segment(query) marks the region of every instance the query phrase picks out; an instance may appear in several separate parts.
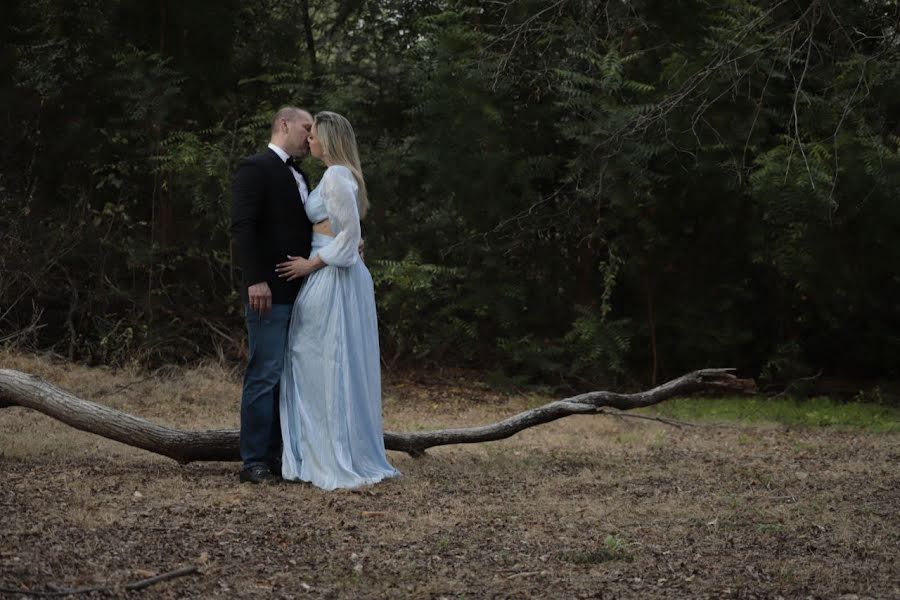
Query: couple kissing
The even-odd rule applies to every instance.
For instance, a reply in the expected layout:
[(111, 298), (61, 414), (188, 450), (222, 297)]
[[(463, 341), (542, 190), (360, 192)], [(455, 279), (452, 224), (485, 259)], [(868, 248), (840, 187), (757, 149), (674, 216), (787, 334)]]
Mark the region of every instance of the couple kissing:
[[(231, 231), (243, 277), (242, 293), (248, 336), (248, 359), (242, 387), (240, 428), (241, 482), (269, 483), (280, 479), (305, 481), (325, 490), (358, 487), (401, 475), (386, 460), (382, 428), (380, 356), (373, 281), (360, 255), (361, 224), (369, 205), (354, 132), (347, 118), (329, 111), (316, 114), (288, 105), (273, 115), (269, 148), (240, 162), (233, 180)], [(311, 189), (308, 179), (295, 162), (310, 154), (327, 166), (319, 184)]]

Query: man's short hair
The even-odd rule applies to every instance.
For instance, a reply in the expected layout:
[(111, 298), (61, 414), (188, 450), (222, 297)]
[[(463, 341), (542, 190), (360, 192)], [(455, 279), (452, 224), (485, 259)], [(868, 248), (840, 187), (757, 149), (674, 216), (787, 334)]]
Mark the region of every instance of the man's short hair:
[(274, 116), (271, 123), (271, 133), (275, 134), (279, 120), (284, 119), (291, 120), (298, 117), (302, 114), (307, 114), (312, 118), (311, 113), (310, 113), (304, 109), (294, 106), (284, 106), (277, 111)]

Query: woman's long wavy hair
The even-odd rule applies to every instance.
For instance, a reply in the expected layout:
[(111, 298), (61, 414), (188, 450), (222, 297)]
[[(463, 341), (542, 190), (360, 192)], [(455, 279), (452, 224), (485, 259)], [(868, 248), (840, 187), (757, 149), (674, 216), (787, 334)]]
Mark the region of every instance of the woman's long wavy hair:
[(369, 205), (367, 193), (360, 162), (355, 134), (349, 121), (341, 115), (333, 112), (324, 111), (316, 114), (314, 118), (317, 136), (322, 147), (322, 151), (330, 160), (334, 164), (342, 165), (350, 169), (358, 185), (358, 207), (361, 220), (367, 212)]

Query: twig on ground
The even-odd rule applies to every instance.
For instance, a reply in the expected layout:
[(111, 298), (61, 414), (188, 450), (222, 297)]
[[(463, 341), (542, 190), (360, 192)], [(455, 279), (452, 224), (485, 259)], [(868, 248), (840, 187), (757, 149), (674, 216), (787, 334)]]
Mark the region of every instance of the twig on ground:
[(154, 375), (149, 375), (149, 376), (138, 379), (125, 384), (121, 384), (115, 387), (99, 391), (94, 394), (94, 397), (101, 397), (123, 391), (133, 386), (147, 381), (152, 379)]
[(188, 566), (139, 581), (130, 583), (123, 586), (128, 590), (137, 590), (146, 588), (160, 582), (192, 574), (198, 573), (200, 569), (196, 566)]
[(52, 591), (46, 591), (24, 590), (12, 588), (0, 587), (0, 593), (16, 594), (42, 597), (61, 596), (81, 594), (104, 591), (113, 591), (122, 588), (130, 591), (143, 589), (164, 581), (192, 574), (198, 573), (199, 569), (195, 566), (188, 566), (149, 578), (122, 585), (93, 586), (89, 587), (69, 589), (60, 589)]
[(633, 418), (654, 421), (677, 427), (695, 427), (696, 423), (693, 423), (660, 417), (656, 417), (645, 415), (635, 414), (612, 410), (601, 410), (600, 413), (610, 416), (628, 418)]

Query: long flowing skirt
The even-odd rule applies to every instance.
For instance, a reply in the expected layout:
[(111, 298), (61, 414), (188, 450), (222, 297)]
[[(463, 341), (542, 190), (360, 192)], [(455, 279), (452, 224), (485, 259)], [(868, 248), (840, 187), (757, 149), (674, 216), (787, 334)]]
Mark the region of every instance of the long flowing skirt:
[[(293, 306), (280, 391), (280, 417), (283, 441), (282, 478), (307, 481), (323, 489), (352, 488), (400, 475), (386, 460), (382, 427), (380, 357), (373, 283), (368, 270), (361, 260), (348, 268), (327, 266), (308, 276)], [(313, 254), (332, 238), (320, 234), (313, 234)]]

